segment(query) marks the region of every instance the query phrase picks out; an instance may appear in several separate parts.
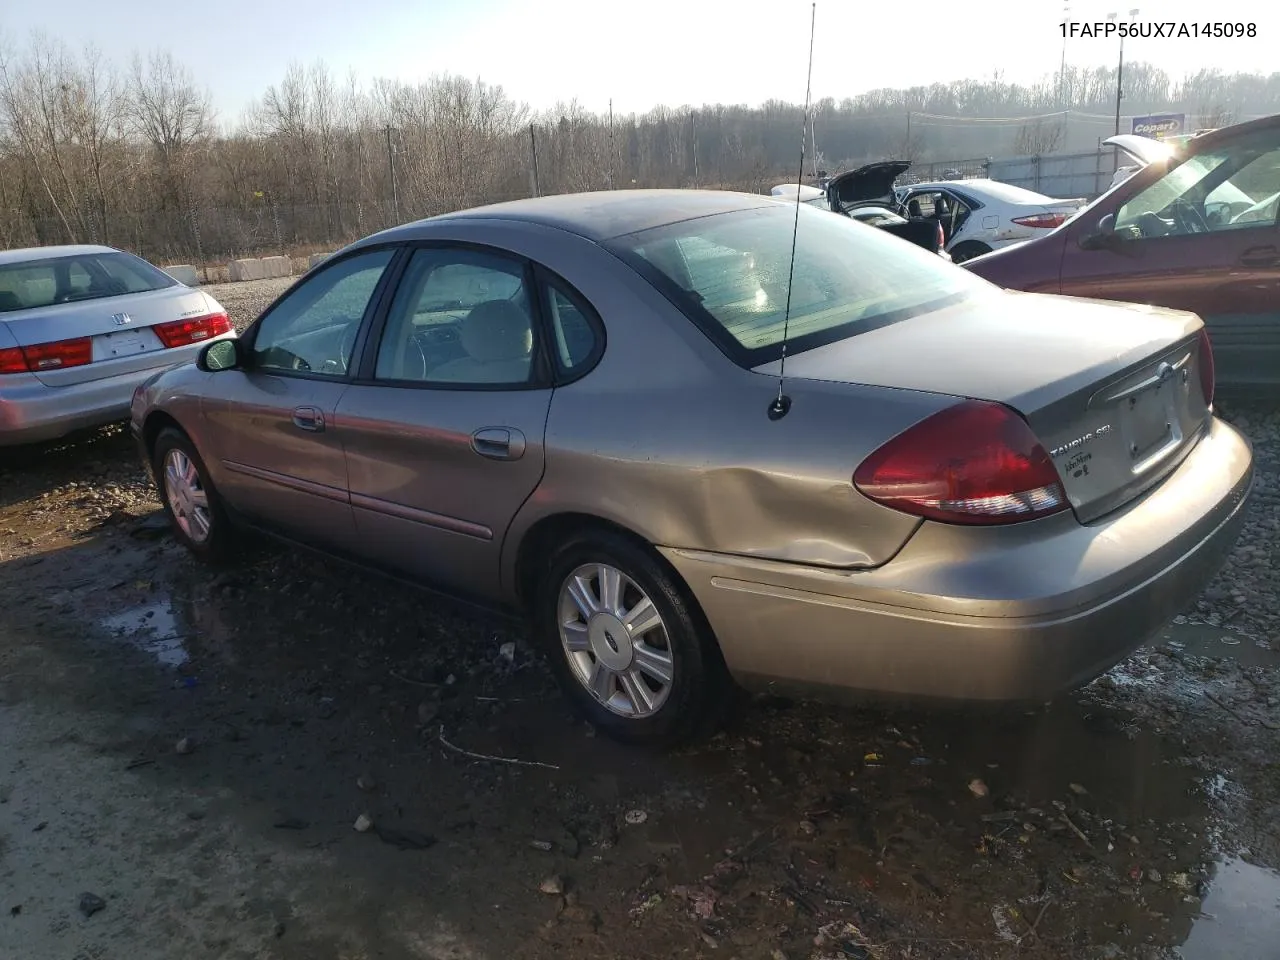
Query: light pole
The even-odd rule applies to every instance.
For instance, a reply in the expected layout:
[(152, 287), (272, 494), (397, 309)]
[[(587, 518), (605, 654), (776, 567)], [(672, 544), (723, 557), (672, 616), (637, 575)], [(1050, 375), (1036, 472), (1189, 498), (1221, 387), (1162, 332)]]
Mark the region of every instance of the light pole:
[[(1063, 34), (1063, 38), (1060, 73), (1059, 78), (1059, 105), (1066, 110), (1065, 79), (1065, 62), (1068, 30), (1064, 29)], [(1063, 7), (1063, 19), (1064, 27), (1070, 23), (1070, 2), (1064, 2)]]
[[(1120, 39), (1116, 97), (1115, 125), (1114, 134), (1119, 136), (1120, 132), (1121, 103), (1123, 96), (1122, 78), (1123, 74), (1123, 47), (1124, 37), (1122, 33)], [(1136, 19), (1140, 9), (1134, 8), (1127, 11), (1130, 21)], [(1110, 21), (1115, 22), (1119, 20), (1119, 13), (1113, 12), (1106, 17)]]

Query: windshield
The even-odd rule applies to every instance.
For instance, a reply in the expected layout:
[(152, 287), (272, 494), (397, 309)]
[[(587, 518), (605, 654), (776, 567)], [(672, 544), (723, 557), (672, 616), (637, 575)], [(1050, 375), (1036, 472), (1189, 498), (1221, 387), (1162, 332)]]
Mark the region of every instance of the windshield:
[[(833, 216), (815, 209), (782, 203), (679, 222), (617, 238), (609, 246), (666, 294), (734, 360), (749, 368), (778, 358), (786, 325), (790, 354), (848, 337), (870, 328), (936, 310), (992, 288), (973, 273), (956, 269), (922, 248), (847, 217)], [(787, 322), (788, 279), (792, 261), (793, 223), (795, 236), (794, 274)]]
[(177, 282), (166, 274), (137, 257), (121, 252), (83, 254), (0, 265), (0, 313), (47, 307), (58, 304), (138, 293), (174, 286)]

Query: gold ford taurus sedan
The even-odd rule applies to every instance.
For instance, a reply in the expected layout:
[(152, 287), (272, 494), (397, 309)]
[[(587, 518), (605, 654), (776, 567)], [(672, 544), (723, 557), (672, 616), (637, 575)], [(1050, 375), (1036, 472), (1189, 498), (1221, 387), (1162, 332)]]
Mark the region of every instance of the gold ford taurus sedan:
[(135, 392), (131, 422), (179, 538), (200, 557), (225, 558), (245, 525), (528, 616), (567, 694), (594, 724), (627, 741), (670, 741), (706, 727), (730, 682), (848, 690), (907, 698), (1039, 701), (1093, 679), (1163, 627), (1213, 575), (1236, 538), (1253, 475), (1248, 441), (1212, 414), (1213, 358), (1200, 318), (1188, 313), (1004, 291), (880, 230), (792, 203), (717, 191), (623, 191), (533, 199), (456, 213), (388, 230), (351, 245), (298, 281), (237, 339), (209, 345), (197, 362), (155, 376)]

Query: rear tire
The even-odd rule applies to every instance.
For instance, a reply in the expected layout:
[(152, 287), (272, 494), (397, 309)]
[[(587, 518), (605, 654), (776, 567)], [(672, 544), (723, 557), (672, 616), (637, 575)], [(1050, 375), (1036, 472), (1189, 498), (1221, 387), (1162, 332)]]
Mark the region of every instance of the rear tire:
[(715, 639), (702, 614), (682, 583), (647, 549), (614, 531), (599, 530), (580, 534), (555, 551), (533, 598), (534, 632), (566, 697), (591, 724), (619, 742), (639, 745), (670, 746), (705, 734), (721, 721), (732, 685)]
[(983, 243), (976, 241), (965, 241), (955, 246), (950, 252), (953, 263), (960, 263), (992, 251), (992, 248)]
[(206, 466), (189, 437), (175, 428), (165, 428), (159, 433), (152, 449), (152, 465), (162, 505), (176, 538), (197, 557), (206, 562), (216, 564), (229, 560), (237, 548), (236, 535), (220, 497), (212, 483)]

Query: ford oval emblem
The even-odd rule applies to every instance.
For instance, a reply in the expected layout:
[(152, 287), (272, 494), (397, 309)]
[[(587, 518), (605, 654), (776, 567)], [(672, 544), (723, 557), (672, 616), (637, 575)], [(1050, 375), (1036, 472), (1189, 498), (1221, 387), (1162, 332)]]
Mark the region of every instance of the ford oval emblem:
[(113, 314), (111, 318), (114, 324), (118, 326), (123, 326), (131, 323), (132, 319), (130, 315), (124, 312)]

